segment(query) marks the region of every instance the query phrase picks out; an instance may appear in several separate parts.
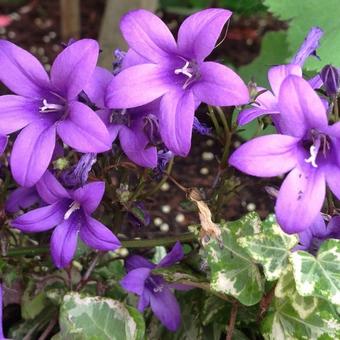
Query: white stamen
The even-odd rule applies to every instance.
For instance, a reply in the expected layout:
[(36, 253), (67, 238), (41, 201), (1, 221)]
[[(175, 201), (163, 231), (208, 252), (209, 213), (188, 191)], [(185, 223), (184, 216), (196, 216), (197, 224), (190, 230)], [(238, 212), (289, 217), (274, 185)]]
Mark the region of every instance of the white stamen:
[(156, 293), (158, 292), (162, 292), (162, 291), (164, 287), (164, 285), (162, 284), (160, 285), (159, 285), (154, 288), (153, 287), (153, 291)]
[(68, 210), (66, 212), (64, 216), (64, 220), (70, 219), (69, 218), (73, 212), (79, 209), (80, 208), (80, 204), (78, 202), (74, 201), (70, 204), (70, 205)]
[(175, 69), (175, 74), (183, 74), (189, 78), (192, 78), (193, 76), (194, 75), (189, 72), (192, 71), (190, 67), (189, 69), (190, 62), (188, 61), (186, 61), (185, 65), (181, 68)]
[(43, 101), (43, 106), (42, 106), (39, 108), (40, 112), (52, 112), (59, 111), (63, 109), (63, 106), (58, 104), (49, 104), (45, 98)]
[(305, 162), (310, 163), (313, 167), (317, 168), (319, 166), (316, 163), (316, 159), (318, 154), (318, 150), (313, 144), (310, 148), (310, 157), (307, 159), (305, 159)]

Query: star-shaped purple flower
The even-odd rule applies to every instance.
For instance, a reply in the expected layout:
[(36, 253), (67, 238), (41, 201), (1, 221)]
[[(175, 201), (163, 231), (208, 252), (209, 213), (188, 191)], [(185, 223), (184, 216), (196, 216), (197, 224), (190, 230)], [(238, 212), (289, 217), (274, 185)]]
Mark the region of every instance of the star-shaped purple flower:
[(105, 124), (109, 132), (112, 143), (119, 137), (120, 144), (124, 152), (130, 160), (139, 165), (145, 167), (153, 168), (157, 166), (157, 150), (148, 134), (150, 128), (158, 131), (158, 121), (159, 103), (152, 103), (143, 106), (130, 109), (111, 109), (107, 108), (104, 101), (106, 89), (114, 77), (110, 72), (98, 66), (94, 72), (90, 80), (84, 90), (89, 99), (100, 109), (97, 112)]
[(150, 262), (141, 256), (135, 255), (127, 259), (126, 263), (126, 267), (128, 274), (122, 279), (120, 283), (123, 288), (129, 292), (134, 293), (140, 296), (138, 306), (139, 311), (143, 312), (150, 304), (152, 310), (165, 327), (172, 331), (177, 331), (181, 321), (180, 308), (176, 299), (170, 289), (173, 288), (185, 290), (191, 289), (192, 287), (181, 285), (170, 284), (165, 281), (162, 276), (152, 274), (152, 269), (168, 267), (181, 260), (184, 256), (181, 245), (178, 241), (170, 252), (156, 265)]
[(55, 146), (57, 133), (63, 142), (80, 152), (102, 152), (110, 149), (111, 145), (108, 133), (104, 124), (90, 108), (77, 100), (78, 95), (89, 80), (96, 66), (99, 50), (97, 41), (89, 39), (82, 39), (68, 46), (58, 55), (52, 66), (49, 78), (43, 67), (34, 56), (10, 42), (4, 40), (0, 40), (0, 79), (9, 89), (18, 95), (5, 95), (0, 97), (0, 134), (6, 135), (22, 129), (14, 144), (10, 160), (13, 177), (22, 186), (32, 186), (39, 180), (46, 170), (51, 160)]
[(24, 214), (15, 219), (11, 223), (12, 226), (19, 229), (24, 232), (39, 232), (49, 230), (55, 227), (51, 239), (51, 253), (54, 264), (59, 268), (67, 266), (71, 261), (76, 250), (78, 234), (83, 242), (92, 248), (105, 251), (114, 250), (120, 247), (120, 242), (116, 237), (108, 228), (90, 216), (98, 206), (103, 196), (105, 188), (104, 182), (92, 182), (74, 191), (67, 191), (48, 170), (36, 185), (37, 191), (41, 197), (48, 205), (31, 211)]
[(123, 62), (123, 70), (114, 78), (109, 86), (106, 99), (107, 106), (111, 108), (131, 108), (146, 104), (160, 98), (160, 109), (159, 126), (162, 139), (169, 150), (181, 156), (186, 156), (190, 149), (195, 108), (202, 102), (211, 105), (225, 106), (246, 104), (249, 100), (249, 95), (247, 87), (238, 75), (226, 66), (215, 62), (205, 61), (206, 57), (212, 52), (225, 24), (229, 19), (232, 13), (223, 9), (207, 9), (192, 15), (185, 20), (179, 30), (177, 42), (165, 24), (155, 15), (145, 10), (139, 10), (131, 11), (122, 18), (120, 26), (122, 33), (130, 48)]
[(256, 176), (263, 177), (279, 176), (289, 172), (280, 189), (275, 209), (278, 221), (285, 232), (290, 233), (300, 232), (309, 228), (315, 220), (321, 210), (325, 197), (326, 183), (338, 199), (340, 199), (340, 157), (339, 153), (340, 147), (340, 122), (329, 126), (326, 110), (320, 98), (307, 81), (298, 76), (290, 75), (283, 82), (280, 88), (278, 99), (278, 106), (281, 112), (280, 119), (281, 134), (277, 134), (259, 137), (244, 144), (234, 152), (230, 158), (229, 163), (245, 173)]

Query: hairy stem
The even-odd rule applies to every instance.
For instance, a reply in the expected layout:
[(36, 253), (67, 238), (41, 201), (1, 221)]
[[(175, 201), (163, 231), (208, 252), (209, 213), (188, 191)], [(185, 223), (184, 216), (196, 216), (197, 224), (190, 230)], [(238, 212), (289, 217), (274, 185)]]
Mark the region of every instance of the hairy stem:
[(234, 301), (232, 305), (231, 314), (229, 321), (227, 332), (226, 340), (232, 340), (232, 338), (234, 331), (236, 321), (237, 317), (238, 309), (238, 302), (236, 301)]

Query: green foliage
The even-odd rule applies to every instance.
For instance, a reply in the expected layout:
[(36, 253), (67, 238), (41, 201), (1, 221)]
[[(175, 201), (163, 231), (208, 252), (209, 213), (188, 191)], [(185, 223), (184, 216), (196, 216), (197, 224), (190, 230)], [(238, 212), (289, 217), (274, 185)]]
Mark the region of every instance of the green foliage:
[(262, 296), (264, 288), (263, 283), (263, 279), (257, 266), (244, 249), (237, 243), (237, 238), (252, 235), (257, 232), (260, 224), (260, 220), (256, 213), (250, 213), (239, 220), (231, 223), (222, 222), (220, 226), (222, 233), (222, 242), (213, 239), (209, 241), (206, 247), (206, 251), (208, 263), (211, 270), (211, 287), (214, 291), (232, 296), (239, 300), (242, 304), (249, 306), (253, 305), (259, 302)]
[(292, 254), (291, 255), (291, 261), (293, 266), (295, 279), (298, 292), (303, 296), (316, 296), (326, 299), (332, 303), (340, 306), (340, 240), (328, 240), (321, 245), (316, 258), (312, 255), (303, 251), (298, 251)]
[(340, 12), (339, 0), (333, 0), (324, 1), (316, 0), (301, 0), (297, 1), (285, 0), (281, 1), (275, 0), (264, 0), (264, 4), (268, 7), (269, 11), (282, 20), (289, 21), (289, 28), (287, 32), (287, 40), (289, 48), (289, 56), (293, 55), (303, 41), (310, 28), (314, 26), (318, 26), (322, 28), (325, 33), (321, 41), (320, 48), (318, 48), (317, 53), (321, 57), (321, 62), (315, 58), (310, 58), (305, 65), (306, 70), (319, 71), (325, 65), (330, 63), (340, 67), (340, 41), (338, 37), (340, 33), (340, 24), (339, 20)]
[(111, 299), (96, 297), (82, 297), (76, 293), (70, 293), (64, 297), (63, 303), (61, 307), (59, 321), (61, 330), (57, 338), (64, 339), (78, 339), (87, 340), (104, 339), (130, 340), (134, 339), (138, 340), (142, 340), (144, 336), (144, 326), (143, 321), (136, 310), (131, 308), (127, 309), (123, 303)]
[(271, 306), (270, 312), (266, 316), (262, 323), (262, 333), (265, 339), (290, 339), (295, 340), (306, 339), (334, 339), (340, 337), (340, 325), (338, 316), (333, 306), (324, 300), (313, 297), (303, 297), (296, 291), (292, 269), (288, 267), (281, 277), (275, 290), (275, 296)]
[(298, 240), (296, 236), (292, 235), (288, 235), (284, 233), (276, 222), (274, 215), (271, 215), (262, 223), (261, 232), (255, 235), (242, 238), (238, 240), (239, 243), (253, 259), (255, 261), (263, 266), (266, 279), (269, 281), (277, 280), (280, 276), (282, 272), (286, 267), (288, 263), (288, 259), (291, 252), (290, 250), (297, 244)]
[(269, 84), (267, 78), (267, 74), (269, 67), (279, 64), (283, 64), (290, 55), (288, 51), (287, 33), (283, 31), (278, 31), (276, 32), (270, 32), (266, 33), (262, 40), (261, 49), (259, 56), (253, 60), (250, 64), (243, 66), (238, 69), (238, 73), (246, 83), (250, 81), (254, 81), (257, 85), (262, 87), (269, 88)]

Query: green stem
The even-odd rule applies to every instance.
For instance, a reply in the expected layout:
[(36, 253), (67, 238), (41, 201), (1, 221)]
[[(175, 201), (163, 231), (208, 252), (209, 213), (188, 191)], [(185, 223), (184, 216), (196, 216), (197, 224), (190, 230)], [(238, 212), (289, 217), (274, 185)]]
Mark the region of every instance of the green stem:
[(219, 124), (214, 111), (212, 107), (210, 106), (208, 106), (209, 115), (212, 122), (216, 131), (218, 137), (220, 137), (221, 133), (221, 128)]
[(232, 136), (232, 132), (229, 126), (224, 113), (220, 107), (216, 107), (216, 109), (218, 113), (223, 125), (224, 131), (225, 140), (223, 152), (221, 160), (221, 168), (224, 169), (228, 167), (228, 165), (227, 161), (230, 151)]
[[(171, 236), (155, 239), (133, 240), (121, 240), (122, 247), (133, 249), (136, 248), (152, 248), (156, 246), (165, 246), (173, 244), (177, 241), (184, 242), (191, 242), (197, 239), (194, 233), (186, 233), (181, 235)], [(43, 254), (49, 252), (49, 246), (43, 246), (41, 247), (31, 247), (13, 248), (8, 250), (6, 257), (32, 256)]]
[(339, 120), (339, 110), (337, 98), (337, 95), (335, 95), (333, 99), (334, 112), (335, 122), (338, 122)]

